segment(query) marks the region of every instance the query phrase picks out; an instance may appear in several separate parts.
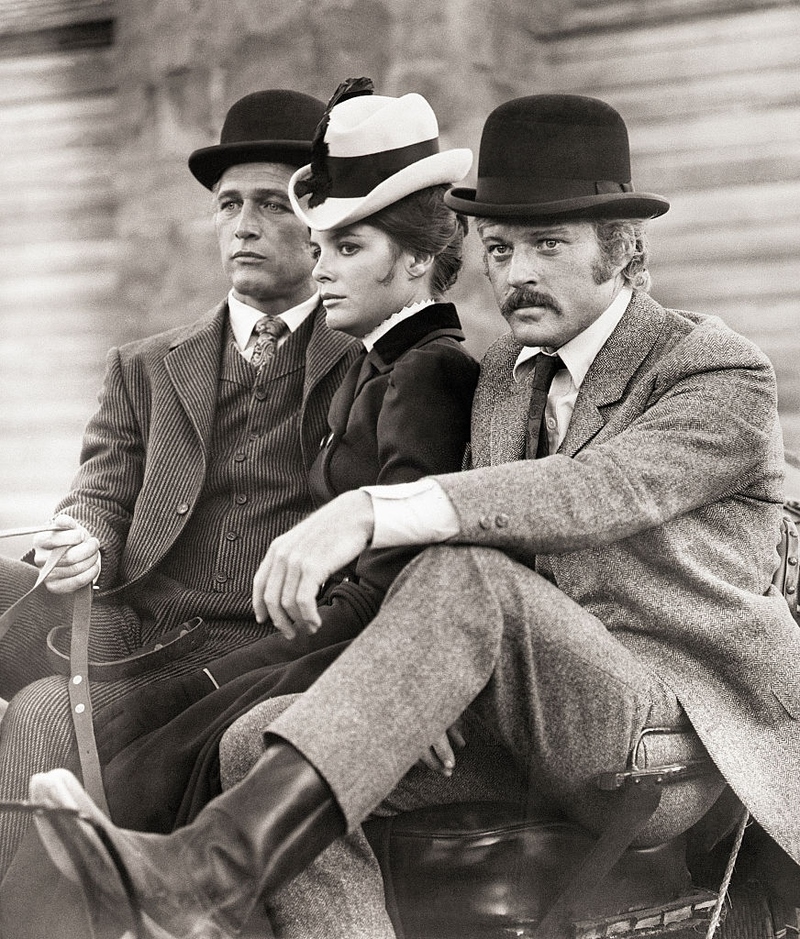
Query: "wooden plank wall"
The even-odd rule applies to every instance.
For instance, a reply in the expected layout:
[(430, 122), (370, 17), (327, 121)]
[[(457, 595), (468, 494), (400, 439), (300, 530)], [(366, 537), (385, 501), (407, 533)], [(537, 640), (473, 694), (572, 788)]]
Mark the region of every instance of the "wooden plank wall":
[(670, 0), (662, 4), (647, 4), (637, 0), (577, 0), (559, 32), (547, 41), (548, 75), (554, 89), (600, 96), (619, 109), (630, 125), (635, 187), (664, 194), (673, 202), (669, 214), (652, 223), (654, 297), (668, 305), (714, 313), (761, 346), (772, 360), (778, 373), (780, 404), (787, 446), (800, 454), (800, 102), (800, 7), (795, 3), (744, 3), (731, 0)]
[[(79, 446), (86, 420), (94, 409), (116, 311), (115, 289), (118, 248), (115, 240), (113, 175), (116, 79), (109, 45), (88, 48), (44, 50), (0, 57), (0, 297), (0, 528), (48, 518), (57, 499), (66, 491), (77, 464)], [(18, 555), (25, 544), (0, 543), (2, 553)]]

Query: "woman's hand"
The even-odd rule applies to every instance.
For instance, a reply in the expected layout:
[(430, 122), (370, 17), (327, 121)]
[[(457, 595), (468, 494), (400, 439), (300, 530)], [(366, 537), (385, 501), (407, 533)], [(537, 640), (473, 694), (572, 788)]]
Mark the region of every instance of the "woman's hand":
[(314, 634), (322, 622), (317, 609), (317, 597), (320, 588), (330, 576), (356, 558), (370, 543), (375, 525), (371, 499), (367, 493), (356, 490), (342, 494), (293, 528), (273, 541), (255, 576), (253, 586), (253, 605), (257, 621), (265, 622), (268, 617), (287, 639), (293, 639), (299, 630)]
[(37, 533), (33, 538), (34, 554), (34, 562), (39, 569), (45, 565), (53, 550), (65, 546), (69, 546), (50, 573), (44, 585), (54, 594), (69, 594), (93, 582), (100, 572), (100, 545), (98, 539), (94, 537), (76, 521), (67, 515), (59, 515), (52, 523), (57, 530)]
[(466, 744), (462, 729), (460, 718), (436, 741), (419, 760), (430, 769), (447, 777), (451, 776), (456, 764), (456, 751), (461, 750)]

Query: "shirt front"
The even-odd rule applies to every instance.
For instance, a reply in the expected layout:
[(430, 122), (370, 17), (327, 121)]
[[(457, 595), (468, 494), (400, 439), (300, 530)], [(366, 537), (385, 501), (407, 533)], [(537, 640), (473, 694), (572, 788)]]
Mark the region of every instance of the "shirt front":
[[(257, 338), (254, 332), (255, 325), (265, 314), (236, 298), (231, 290), (227, 298), (231, 327), (237, 347), (245, 359), (249, 361), (252, 357), (253, 349)], [(285, 322), (291, 334), (313, 313), (319, 303), (319, 294), (315, 294), (307, 300), (278, 315)], [(289, 334), (285, 334), (278, 340), (278, 347), (287, 339)]]
[[(371, 496), (374, 514), (373, 548), (391, 547), (412, 544), (431, 544), (444, 541), (460, 532), (456, 510), (435, 479), (427, 478), (399, 486), (371, 486), (362, 488)], [(593, 361), (620, 321), (631, 300), (633, 291), (626, 286), (618, 294), (606, 310), (588, 327), (557, 350), (545, 350), (540, 347), (524, 347), (517, 358), (513, 372), (515, 380), (522, 381), (530, 367), (526, 365), (539, 353), (558, 354), (566, 366), (555, 375), (548, 394), (545, 416), (550, 451), (554, 453), (566, 434), (580, 388)]]
[(552, 351), (536, 346), (523, 348), (516, 361), (513, 372), (516, 381), (521, 381), (531, 366), (533, 358), (540, 353), (559, 355), (565, 367), (555, 374), (548, 395), (545, 410), (545, 422), (550, 453), (555, 453), (566, 434), (580, 388), (593, 361), (620, 321), (632, 298), (632, 289), (627, 287), (622, 289), (601, 316), (580, 333), (556, 350)]

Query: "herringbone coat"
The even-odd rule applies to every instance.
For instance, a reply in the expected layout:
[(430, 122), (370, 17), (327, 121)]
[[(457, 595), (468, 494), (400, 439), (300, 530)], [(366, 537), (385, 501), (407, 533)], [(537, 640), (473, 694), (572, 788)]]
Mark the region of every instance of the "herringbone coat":
[(708, 751), (733, 788), (767, 831), (800, 863), (800, 633), (783, 600), (771, 586), (782, 503), (782, 453), (773, 370), (762, 352), (714, 318), (663, 308), (647, 296), (636, 292), (622, 320), (594, 361), (581, 388), (568, 432), (556, 455), (539, 461), (522, 460), (530, 383), (514, 383), (511, 371), (521, 346), (504, 336), (487, 352), (473, 410), (472, 457), (476, 472), (438, 477), (460, 516), (461, 532), (453, 541), (495, 547), (532, 566), (538, 554), (550, 565), (559, 588), (592, 613), (676, 693)]

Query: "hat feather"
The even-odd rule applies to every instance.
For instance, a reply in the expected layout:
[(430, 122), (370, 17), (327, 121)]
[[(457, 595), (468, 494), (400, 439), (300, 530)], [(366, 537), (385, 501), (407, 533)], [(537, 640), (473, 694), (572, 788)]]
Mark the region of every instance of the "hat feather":
[(308, 207), (313, 208), (323, 203), (330, 195), (332, 182), (327, 166), (327, 159), (329, 155), (329, 147), (325, 140), (325, 136), (333, 107), (349, 99), (374, 93), (374, 82), (366, 76), (357, 78), (350, 78), (340, 83), (328, 102), (322, 117), (316, 129), (311, 148), (311, 169), (308, 178), (298, 181), (295, 187), (295, 193), (298, 198), (310, 193)]

